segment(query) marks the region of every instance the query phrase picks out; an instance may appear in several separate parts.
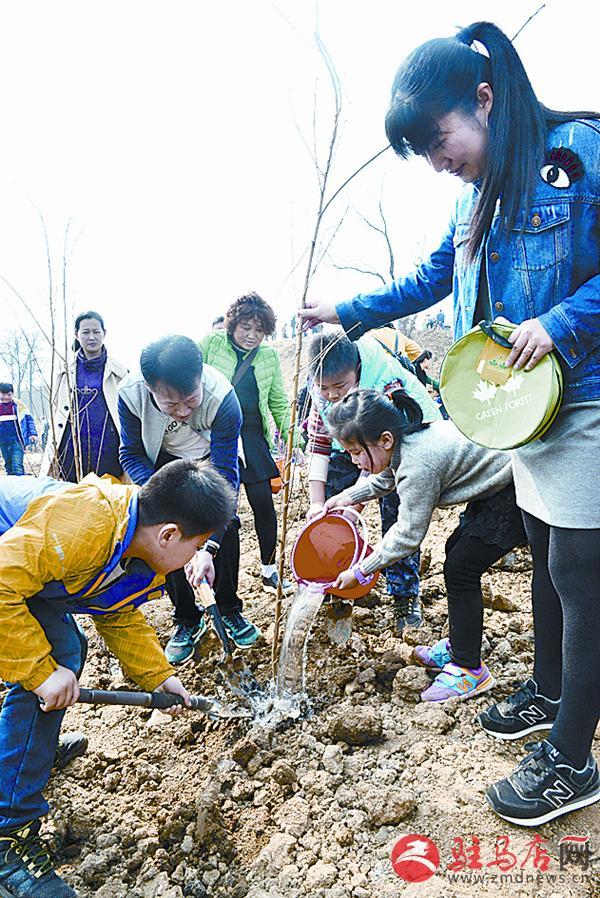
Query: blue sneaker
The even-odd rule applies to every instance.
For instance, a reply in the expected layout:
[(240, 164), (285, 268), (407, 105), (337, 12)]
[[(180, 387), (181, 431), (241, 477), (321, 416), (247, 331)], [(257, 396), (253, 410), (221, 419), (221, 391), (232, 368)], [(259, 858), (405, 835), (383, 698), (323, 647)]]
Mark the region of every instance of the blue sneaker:
[(414, 628), (418, 628), (422, 626), (423, 621), (420, 600), (419, 596), (404, 596), (394, 595), (394, 607), (395, 627), (397, 634), (402, 635), (404, 629), (408, 627)]
[(196, 645), (208, 630), (204, 613), (198, 624), (192, 627), (182, 623), (178, 624), (174, 633), (168, 642), (165, 651), (166, 659), (174, 666), (181, 665), (193, 658)]
[(413, 660), (419, 665), (433, 672), (441, 672), (445, 666), (451, 662), (450, 649), (450, 642), (448, 638), (437, 641), (433, 646), (417, 645), (413, 651)]
[(241, 647), (248, 647), (254, 644), (261, 634), (261, 630), (245, 618), (237, 611), (230, 612), (232, 613), (221, 615), (229, 636), (236, 646)]
[(54, 872), (53, 865), (46, 846), (39, 836), (41, 821), (35, 820), (16, 830), (0, 830), (0, 895), (10, 898), (77, 898), (75, 891)]

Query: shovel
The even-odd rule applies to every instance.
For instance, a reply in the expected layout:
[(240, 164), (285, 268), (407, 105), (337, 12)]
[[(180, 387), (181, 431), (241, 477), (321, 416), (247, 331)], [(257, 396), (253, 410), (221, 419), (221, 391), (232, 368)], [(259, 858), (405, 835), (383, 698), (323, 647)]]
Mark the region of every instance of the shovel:
[(240, 657), (234, 657), (234, 645), (229, 638), (219, 609), (216, 603), (214, 592), (205, 579), (200, 585), (194, 588), (195, 596), (209, 615), (213, 629), (223, 645), (223, 656), (217, 664), (217, 668), (234, 695), (247, 701), (261, 694), (263, 690), (250, 668)]
[[(78, 703), (129, 706), (164, 709), (177, 705), (184, 705), (183, 696), (169, 693), (114, 690), (98, 690), (81, 688)], [(221, 703), (214, 698), (200, 695), (192, 695), (191, 700), (191, 710), (202, 711), (210, 720), (224, 720), (250, 717), (251, 713), (245, 709), (231, 709)]]

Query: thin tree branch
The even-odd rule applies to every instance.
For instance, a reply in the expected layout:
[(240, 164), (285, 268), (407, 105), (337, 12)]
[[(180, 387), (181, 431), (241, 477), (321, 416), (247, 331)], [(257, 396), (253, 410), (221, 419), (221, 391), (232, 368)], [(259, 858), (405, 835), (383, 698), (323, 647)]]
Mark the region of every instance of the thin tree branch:
[(546, 4), (544, 3), (532, 14), (518, 30), (515, 34), (511, 39), (511, 42), (514, 42), (527, 25), (545, 8)]

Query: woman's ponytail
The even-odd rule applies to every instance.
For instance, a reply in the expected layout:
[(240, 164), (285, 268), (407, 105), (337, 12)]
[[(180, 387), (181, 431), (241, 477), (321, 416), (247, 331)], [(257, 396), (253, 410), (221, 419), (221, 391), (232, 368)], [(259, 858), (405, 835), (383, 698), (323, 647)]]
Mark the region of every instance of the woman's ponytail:
[(491, 224), (498, 198), (501, 197), (501, 218), (506, 231), (514, 227), (520, 210), (528, 207), (535, 176), (543, 160), (547, 127), (543, 107), (539, 102), (520, 58), (506, 34), (491, 22), (476, 22), (458, 32), (457, 39), (478, 52), (472, 45), (476, 42), (484, 47), (489, 58), (490, 80), (493, 93), (493, 105), (488, 124), (489, 133), (488, 158), (479, 200), (474, 212), (469, 238), (469, 254), (473, 258)]

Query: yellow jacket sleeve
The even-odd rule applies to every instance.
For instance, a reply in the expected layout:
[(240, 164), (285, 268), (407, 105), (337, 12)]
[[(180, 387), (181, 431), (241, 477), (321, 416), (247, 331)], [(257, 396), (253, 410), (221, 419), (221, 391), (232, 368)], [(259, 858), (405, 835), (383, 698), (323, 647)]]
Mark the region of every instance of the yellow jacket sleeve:
[(402, 336), (404, 340), (404, 345), (401, 351), (403, 355), (407, 356), (410, 361), (413, 362), (420, 356), (423, 350), (420, 344), (413, 340), (403, 335)]
[(146, 691), (151, 691), (176, 672), (167, 661), (158, 639), (156, 632), (139, 609), (131, 609), (121, 612), (93, 617), (94, 625), (110, 650), (119, 660), (125, 673)]
[(43, 503), (39, 510), (40, 500), (35, 500), (19, 523), (8, 530), (0, 539), (0, 677), (7, 682), (19, 682), (25, 689), (34, 690), (59, 666), (51, 656), (51, 647), (41, 626), (29, 610), (26, 600), (37, 594), (48, 582), (55, 581), (67, 582), (74, 571), (85, 578), (102, 568), (111, 550), (112, 528), (105, 528), (106, 536), (102, 540), (102, 530), (96, 517), (107, 518), (104, 509), (91, 507), (84, 514), (75, 506), (56, 503)]

